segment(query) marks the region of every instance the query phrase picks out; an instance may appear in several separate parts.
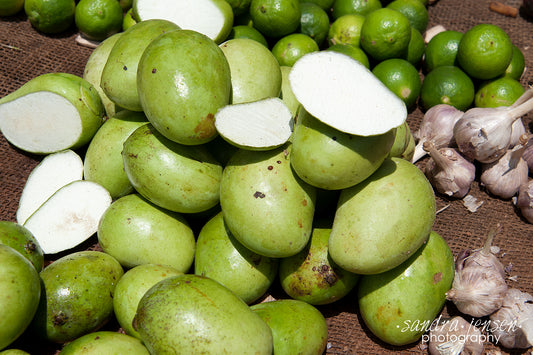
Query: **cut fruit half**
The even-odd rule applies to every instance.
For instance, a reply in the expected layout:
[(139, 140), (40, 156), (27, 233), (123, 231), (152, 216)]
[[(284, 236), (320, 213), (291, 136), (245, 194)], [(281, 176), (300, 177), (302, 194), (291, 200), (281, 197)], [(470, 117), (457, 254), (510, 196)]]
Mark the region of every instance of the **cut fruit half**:
[(47, 156), (32, 170), (24, 186), (20, 199), (16, 216), (18, 224), (23, 225), (29, 216), (33, 214), (40, 206), (58, 190), (62, 187), (74, 181), (83, 179), (83, 162), (80, 156), (75, 152), (71, 150), (65, 150)]
[(382, 134), (402, 124), (407, 119), (407, 110), (404, 102), (391, 91), (364, 65), (344, 54), (330, 51), (321, 51), (305, 55), (296, 62), (289, 74), (289, 82), (296, 99), (310, 114), (329, 126), (349, 134), (367, 136)]
[(215, 115), (215, 126), (219, 134), (228, 142), (240, 148), (251, 150), (266, 150), (275, 148), (280, 146), (288, 141), (292, 133), (293, 125), (292, 114), (284, 102), (278, 98), (268, 98), (261, 100), (247, 103), (228, 105), (220, 109)]
[(91, 237), (96, 231), (101, 217), (112, 201), (111, 197), (107, 190), (98, 184), (90, 181), (80, 180), (63, 186), (35, 211), (27, 220), (24, 225), (35, 237), (45, 254), (55, 254), (73, 248)]
[(224, 0), (160, 0), (156, 1), (150, 0), (134, 0), (133, 5), (133, 18), (137, 21), (141, 21), (151, 19), (163, 19), (173, 22), (183, 29), (193, 30), (202, 33), (210, 38), (218, 44), (225, 40), (231, 31), (233, 24), (233, 11), (231, 5)]

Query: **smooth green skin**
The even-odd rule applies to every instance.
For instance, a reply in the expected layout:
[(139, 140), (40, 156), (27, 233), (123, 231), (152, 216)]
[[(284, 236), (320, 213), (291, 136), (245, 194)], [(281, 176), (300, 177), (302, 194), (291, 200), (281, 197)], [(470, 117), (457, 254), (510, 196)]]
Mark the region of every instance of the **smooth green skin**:
[(207, 222), (201, 230), (198, 237), (194, 266), (194, 274), (204, 276), (219, 282), (231, 290), (245, 302), (249, 304), (264, 295), (273, 282), (277, 274), (279, 264), (278, 259), (270, 258), (259, 255), (246, 248), (233, 237), (225, 225), (222, 213), (220, 212)]
[(306, 34), (300, 33), (291, 33), (279, 39), (273, 46), (271, 50), (274, 56), (280, 65), (292, 67), (298, 59), (306, 54), (319, 51), (319, 47), (313, 38)]
[(289, 109), (291, 113), (293, 118), (296, 117), (300, 104), (296, 98), (293, 92), (289, 81), (288, 76), (292, 67), (286, 66), (280, 66), (282, 77), (281, 91), (280, 96), (283, 101)]
[(140, 59), (147, 46), (158, 36), (168, 31), (179, 29), (179, 26), (170, 21), (158, 19), (139, 22), (125, 30), (112, 48), (107, 61), (102, 71), (101, 81), (100, 85), (104, 92), (114, 103), (123, 108), (133, 111), (143, 111), (139, 98), (137, 86), (137, 71)]
[(231, 97), (231, 103), (234, 104), (257, 101), (263, 99), (271, 97), (277, 97), (281, 94), (282, 76), (279, 63), (270, 50), (260, 43), (254, 40), (246, 38), (237, 38), (226, 41), (219, 46), (224, 54), (230, 67), (232, 92)]
[(107, 189), (113, 200), (117, 199), (130, 193), (134, 190), (124, 170), (122, 155), (123, 144), (130, 134), (140, 126), (148, 123), (146, 116), (141, 112), (135, 112), (127, 110), (122, 110), (113, 117), (107, 119), (88, 145), (84, 159), (84, 179), (95, 182)]
[(132, 323), (138, 308), (139, 301), (150, 288), (163, 279), (174, 276), (182, 275), (183, 273), (169, 266), (148, 263), (139, 265), (128, 270), (117, 283), (113, 300), (114, 304), (114, 310), (115, 316), (120, 325), (127, 334), (136, 338), (141, 339), (140, 335), (133, 327)]
[(330, 190), (338, 190), (351, 187), (363, 181), (379, 168), (389, 153), (395, 139), (395, 129), (381, 135), (369, 136), (357, 136), (341, 132), (321, 122), (302, 109), (299, 113), (292, 138), (293, 147), (291, 157), (291, 165), (300, 178), (309, 184), (319, 188)]
[(0, 3), (0, 16), (9, 16), (17, 14), (20, 11), (24, 8), (24, 0), (1, 0)]
[(63, 256), (46, 267), (40, 272), (43, 290), (36, 314), (32, 322), (31, 327), (37, 337), (51, 342), (62, 343), (71, 341), (104, 325), (113, 316), (113, 296), (116, 285), (123, 274), (123, 270), (119, 262), (107, 253), (96, 251), (80, 251)]
[(182, 272), (187, 272), (192, 265), (195, 251), (195, 237), (185, 218), (180, 214), (163, 209), (151, 203), (137, 194), (131, 194), (115, 200), (102, 216), (97, 230), (98, 240), (103, 251), (114, 257), (127, 269), (141, 264), (152, 263), (167, 265), (173, 267)]
[(31, 262), (16, 250), (4, 244), (0, 244), (0, 290), (2, 290), (0, 294), (0, 350), (4, 349), (19, 337), (24, 332), (31, 322), (37, 309), (41, 292), (41, 287), (38, 274)]
[(368, 57), (363, 50), (359, 47), (352, 44), (335, 44), (330, 46), (325, 50), (333, 51), (345, 54), (356, 60), (362, 64), (367, 68), (370, 69), (370, 63)]
[(92, 354), (96, 355), (105, 354), (119, 354), (142, 355), (148, 355), (150, 354), (146, 348), (139, 339), (121, 333), (110, 331), (97, 331), (82, 336), (69, 343), (62, 348), (59, 354), (64, 355), (71, 355)]
[[(24, 84), (18, 89), (10, 94), (0, 99), (0, 105), (8, 103), (30, 93), (45, 91), (57, 94), (68, 100), (77, 110), (80, 116), (82, 127), (82, 132), (75, 142), (71, 145), (59, 150), (80, 148), (89, 142), (103, 123), (105, 110), (97, 90), (91, 83), (81, 77), (67, 73), (46, 73), (33, 78)], [(30, 152), (38, 154), (43, 152)], [(23, 150), (25, 147), (17, 147)]]
[(0, 221), (0, 243), (11, 247), (16, 250), (29, 260), (35, 268), (37, 272), (40, 272), (44, 266), (44, 254), (38, 242), (30, 231), (23, 226), (11, 221)]
[(286, 257), (296, 254), (305, 247), (311, 235), (316, 196), (316, 189), (300, 180), (291, 169), (290, 163), (291, 145), (286, 145), (269, 151), (252, 151), (240, 150), (236, 152), (225, 167), (220, 186), (220, 204), (228, 228), (234, 237), (247, 248), (261, 255), (277, 258)]
[(359, 14), (352, 13), (350, 14), (346, 14), (338, 18), (332, 22), (327, 37), (327, 42), (330, 46), (338, 44), (350, 44), (359, 48), (360, 47), (361, 29), (366, 17)]
[(420, 249), (401, 265), (387, 272), (377, 275), (366, 275), (361, 277), (358, 287), (358, 294), (359, 310), (364, 322), (373, 334), (385, 342), (394, 345), (405, 345), (417, 341), (442, 309), (446, 300), (446, 293), (451, 287), (454, 275), (454, 259), (450, 249), (442, 237), (432, 231), (427, 241)]
[(359, 278), (359, 275), (351, 273), (338, 267), (331, 259), (328, 254), (328, 241), (331, 229), (327, 228), (314, 228), (309, 245), (299, 253), (293, 256), (281, 259), (279, 271), (280, 281), (283, 289), (291, 298), (306, 302), (313, 305), (322, 305), (332, 303), (346, 296), (355, 286)]
[(98, 92), (105, 109), (107, 117), (113, 117), (121, 108), (111, 101), (100, 86), (102, 73), (104, 67), (111, 51), (113, 47), (122, 34), (122, 31), (109, 37), (104, 40), (93, 50), (84, 67), (83, 78), (92, 84)]
[(401, 157), (402, 158), (408, 161), (412, 161), (412, 158), (413, 160), (415, 150), (416, 142), (412, 133), (410, 131), (409, 137), (409, 141), (407, 146)]
[(125, 171), (131, 183), (137, 192), (155, 204), (171, 211), (183, 213), (195, 213), (205, 211), (215, 206), (219, 201), (219, 187), (222, 176), (222, 166), (214, 159), (204, 145), (188, 146), (173, 142), (162, 136), (150, 123), (138, 128), (126, 139), (122, 153)]
[(403, 124), (396, 128), (396, 133), (395, 140), (391, 149), (388, 156), (391, 157), (397, 157), (402, 158), (410, 162), (414, 153), (414, 148), (415, 142), (409, 126), (406, 120)]
[(217, 282), (206, 277), (188, 274), (180, 276), (169, 277), (159, 282), (147, 291), (140, 301), (134, 321), (134, 327), (139, 333), (145, 345), (152, 354), (159, 353), (187, 354), (212, 353), (241, 354), (272, 354), (272, 335), (269, 326), (231, 291)]
[(131, 7), (127, 12), (124, 13), (123, 21), (122, 26), (122, 31), (125, 31), (132, 26), (138, 22), (134, 19), (132, 14), (133, 10)]
[(428, 237), (436, 216), (436, 205), (434, 192), (431, 185), (423, 173), (413, 164), (401, 158), (387, 158), (376, 172), (363, 182), (341, 192), (329, 240), (329, 250), (331, 258), (342, 268), (357, 274), (375, 274), (387, 271), (401, 264), (421, 246)]
[(231, 83), (230, 67), (223, 52), (215, 42), (203, 34), (190, 30), (177, 30), (165, 33), (150, 43), (144, 52), (139, 62), (137, 81), (140, 102), (148, 119), (159, 132), (172, 141), (187, 145), (197, 145), (205, 143), (215, 138), (217, 133), (214, 123), (214, 114), (222, 107), (229, 104), (232, 90)]
[(31, 355), (27, 352), (19, 349), (6, 349), (8, 350), (0, 351), (0, 355)]
[(272, 331), (274, 354), (278, 355), (305, 354), (323, 354), (327, 344), (328, 329), (324, 316), (314, 306), (302, 301), (290, 299), (273, 301), (261, 303), (251, 306), (252, 311), (259, 315), (268, 325)]

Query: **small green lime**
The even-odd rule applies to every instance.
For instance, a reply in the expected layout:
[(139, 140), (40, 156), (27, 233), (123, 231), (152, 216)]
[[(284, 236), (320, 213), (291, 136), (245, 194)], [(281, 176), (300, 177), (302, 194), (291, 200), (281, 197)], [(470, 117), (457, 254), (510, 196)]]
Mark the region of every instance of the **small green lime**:
[(122, 30), (123, 16), (123, 11), (117, 0), (80, 0), (77, 5), (75, 11), (75, 23), (78, 29), (86, 38), (97, 41), (101, 41), (110, 36)]
[(296, 31), (300, 24), (301, 13), (299, 0), (252, 0), (251, 2), (249, 11), (254, 27), (262, 33), (266, 38), (280, 38)]
[(314, 3), (321, 7), (321, 8), (329, 13), (332, 7), (335, 0), (302, 0), (299, 2), (309, 2)]
[(23, 9), (24, 5), (24, 0), (0, 0), (0, 17), (10, 16), (16, 14)]
[(518, 80), (505, 76), (500, 78), (488, 81), (481, 84), (475, 95), (475, 106), (480, 107), (489, 107), (510, 106), (524, 93), (525, 89)]
[(37, 30), (47, 34), (59, 33), (65, 31), (74, 23), (74, 19), (76, 4), (75, 0), (25, 0), (24, 5), (25, 12), (30, 22)]
[(409, 19), (411, 26), (419, 31), (419, 32), (424, 33), (427, 27), (429, 19), (428, 11), (425, 5), (419, 0), (394, 0), (386, 6), (386, 7), (400, 12)]
[(513, 45), (513, 52), (512, 56), (511, 61), (504, 74), (506, 76), (519, 80), (521, 78), (525, 68), (525, 59), (524, 55), (521, 50), (517, 46)]
[(280, 66), (287, 66), (291, 67), (299, 58), (308, 53), (314, 52), (319, 50), (318, 46), (312, 38), (306, 35), (299, 33), (294, 33), (281, 38), (281, 39), (276, 42), (272, 48), (272, 53), (277, 60)]
[(251, 0), (226, 0), (230, 5), (232, 8), (234, 16), (238, 16), (243, 14), (249, 12), (249, 8), (251, 3)]
[(332, 7), (332, 19), (334, 20), (344, 15), (349, 14), (358, 14), (364, 16), (378, 9), (382, 8), (382, 3), (378, 0), (335, 0)]
[(305, 34), (314, 39), (318, 46), (320, 47), (326, 38), (330, 27), (329, 15), (317, 4), (309, 2), (301, 2), (300, 5), (301, 12), (300, 25), (298, 32)]
[(133, 18), (132, 11), (133, 13), (133, 8), (130, 8), (124, 15), (122, 23), (122, 31), (125, 31), (130, 27), (137, 23), (137, 21)]
[(408, 108), (413, 107), (420, 93), (421, 87), (421, 80), (418, 71), (411, 63), (404, 59), (397, 58), (393, 58), (382, 61), (375, 66), (372, 71), (375, 76), (400, 98), (402, 99)]
[(474, 101), (475, 89), (472, 79), (458, 67), (454, 66), (439, 66), (426, 74), (422, 83), (420, 98), (423, 105), (426, 110), (438, 104), (447, 104), (453, 106), (462, 111), (468, 109)]
[(336, 44), (327, 48), (326, 50), (333, 51), (345, 54), (356, 60), (365, 66), (365, 67), (370, 68), (370, 65), (368, 57), (364, 51), (359, 47), (352, 44)]
[(457, 60), (456, 60), (459, 44), (463, 35), (462, 32), (451, 30), (446, 30), (435, 35), (428, 43), (426, 47), (424, 61), (424, 69), (428, 72), (439, 66), (452, 65), (457, 65)]
[(342, 44), (351, 44), (359, 47), (362, 27), (365, 20), (364, 16), (356, 14), (348, 14), (342, 16), (338, 18), (333, 22), (329, 28), (327, 37), (329, 45)]
[(268, 47), (267, 41), (263, 35), (256, 29), (250, 26), (242, 25), (238, 25), (233, 27), (231, 31), (226, 40), (237, 38), (246, 38), (254, 40), (262, 44), (267, 47)]
[(411, 35), (411, 39), (410, 39), (405, 59), (416, 67), (421, 63), (423, 57), (425, 52), (426, 46), (424, 39), (421, 33), (417, 29), (412, 28)]

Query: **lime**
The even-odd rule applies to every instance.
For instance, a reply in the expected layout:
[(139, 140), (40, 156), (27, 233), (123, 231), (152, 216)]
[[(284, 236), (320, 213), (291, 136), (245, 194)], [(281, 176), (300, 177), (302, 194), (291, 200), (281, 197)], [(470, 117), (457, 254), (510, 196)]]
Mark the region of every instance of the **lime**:
[(332, 7), (332, 19), (334, 20), (344, 15), (349, 14), (357, 14), (365, 16), (375, 10), (382, 8), (381, 2), (378, 0), (335, 0)]
[(370, 56), (379, 61), (391, 58), (401, 58), (406, 56), (411, 36), (411, 27), (408, 19), (401, 12), (387, 8), (382, 8), (372, 12), (366, 16), (361, 29), (361, 46)]
[(301, 14), (299, 32), (309, 36), (314, 39), (318, 46), (320, 47), (326, 38), (330, 27), (329, 15), (317, 4), (309, 2), (300, 3)]
[(517, 46), (513, 45), (513, 52), (510, 64), (508, 66), (504, 74), (504, 75), (515, 79), (520, 80), (525, 68), (525, 60), (524, 55), (520, 49)]
[(24, 5), (24, 0), (0, 0), (0, 17), (15, 15), (16, 14), (23, 9)]
[(479, 24), (472, 27), (465, 32), (459, 44), (457, 55), (457, 59), (460, 66), (471, 77), (484, 80), (491, 79), (503, 74), (511, 61), (512, 53), (512, 44), (510, 39), (506, 32), (498, 26), (493, 24)]
[(119, 4), (124, 12), (126, 12), (132, 8), (133, 0), (118, 0)]
[(226, 0), (230, 5), (232, 8), (234, 16), (238, 16), (248, 12), (251, 2), (251, 0)]
[(352, 44), (334, 44), (326, 49), (329, 50), (345, 54), (351, 57), (359, 62), (365, 66), (365, 67), (370, 68), (370, 65), (368, 57), (364, 51), (359, 47)]
[(503, 77), (487, 81), (481, 84), (475, 95), (475, 106), (480, 107), (489, 107), (510, 106), (524, 93), (525, 89), (517, 79), (505, 76)]
[(335, 0), (305, 0), (300, 2), (307, 2), (314, 3), (321, 7), (321, 8), (329, 13), (332, 7)]
[(129, 8), (131, 9), (127, 10), (123, 17), (122, 26), (122, 31), (125, 31), (130, 27), (137, 23), (138, 22), (134, 19), (132, 14), (133, 8)]
[(454, 66), (441, 66), (434, 69), (426, 75), (423, 81), (420, 93), (420, 97), (422, 104), (426, 110), (438, 104), (447, 104), (453, 106), (464, 112), (474, 102), (475, 89), (471, 78), (458, 67)]
[(428, 43), (426, 47), (424, 61), (425, 70), (428, 72), (439, 66), (452, 65), (458, 65), (456, 60), (459, 44), (463, 35), (461, 32), (452, 30), (446, 30), (435, 35)]
[(299, 0), (252, 0), (250, 7), (250, 15), (253, 22), (253, 26), (261, 32), (265, 37), (278, 38), (288, 35), (296, 31), (300, 24), (301, 13)]
[(75, 11), (75, 23), (79, 31), (87, 38), (91, 40), (100, 41), (122, 30), (123, 16), (123, 11), (117, 0), (80, 0), (77, 5)]
[(412, 27), (418, 30), (419, 32), (424, 33), (427, 27), (429, 19), (428, 11), (425, 5), (419, 0), (394, 0), (385, 7), (398, 11), (407, 17)]
[(380, 62), (372, 70), (373, 74), (404, 102), (408, 108), (412, 107), (416, 102), (421, 90), (421, 80), (417, 69), (411, 63), (404, 59), (398, 58), (392, 58)]
[(30, 22), (37, 30), (47, 34), (59, 33), (69, 28), (74, 22), (75, 9), (76, 5), (75, 0), (25, 0), (24, 5), (25, 12)]
[(329, 28), (327, 37), (329, 45), (342, 44), (350, 44), (360, 47), (361, 30), (366, 17), (356, 14), (348, 14), (340, 17), (335, 20), (334, 21)]
[(294, 33), (281, 38), (281, 39), (276, 42), (272, 48), (272, 53), (277, 60), (280, 66), (287, 66), (291, 67), (299, 58), (308, 53), (314, 52), (319, 50), (318, 46), (314, 40), (310, 37), (301, 33)]
[(416, 29), (412, 28), (411, 35), (405, 59), (415, 66), (417, 67), (421, 61), (424, 55), (426, 49), (426, 45), (423, 37), (421, 33)]
[(268, 48), (268, 43), (263, 35), (256, 29), (250, 26), (242, 25), (238, 25), (233, 27), (231, 31), (226, 40), (238, 38), (246, 38), (254, 40), (262, 44)]

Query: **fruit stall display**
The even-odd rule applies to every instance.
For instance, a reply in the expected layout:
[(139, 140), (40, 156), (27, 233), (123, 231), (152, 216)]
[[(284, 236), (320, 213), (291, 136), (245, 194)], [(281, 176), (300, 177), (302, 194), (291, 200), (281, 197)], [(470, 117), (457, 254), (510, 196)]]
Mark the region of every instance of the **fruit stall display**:
[[(75, 318), (56, 313), (51, 327), (42, 306), (22, 317), (0, 320), (0, 350), (21, 349), (33, 354), (68, 353), (94, 341), (93, 332), (99, 331), (98, 340), (140, 353), (163, 351), (167, 343), (194, 352), (187, 340), (199, 329), (182, 324), (171, 336), (153, 329), (172, 329), (176, 325), (163, 316), (180, 307), (187, 310), (204, 308), (217, 315), (221, 308), (239, 316), (213, 320), (210, 326), (226, 332), (204, 335), (240, 354), (251, 349), (277, 348), (278, 353), (304, 352), (334, 354), (441, 353), (459, 342), (445, 342), (453, 331), (437, 321), (450, 319), (450, 329), (465, 320), (470, 336), (467, 346), (479, 352), (481, 338), (485, 353), (525, 354), (533, 339), (508, 335), (522, 324), (500, 313), (503, 296), (509, 294), (526, 309), (533, 300), (518, 301), (533, 291), (533, 218), (530, 210), (520, 208), (518, 193), (505, 190), (518, 180), (501, 183), (508, 177), (503, 171), (491, 185), (482, 155), (474, 155), (455, 178), (462, 190), (425, 173), (437, 151), (431, 139), (422, 147), (421, 130), (438, 89), (423, 87), (428, 70), (416, 64), (421, 80), (414, 96), (397, 98), (395, 88), (375, 84), (391, 80), (387, 73), (409, 61), (387, 61), (368, 43), (362, 47), (375, 56), (354, 66), (333, 42), (309, 50), (315, 53), (299, 61), (284, 52), (284, 42), (270, 43), (277, 60), (285, 60), (282, 70), (270, 58), (262, 37), (244, 47), (255, 60), (256, 81), (264, 79), (260, 72), (276, 73), (257, 85), (267, 98), (250, 103), (247, 96), (256, 94), (250, 87), (231, 92), (230, 76), (238, 77), (235, 68), (252, 64), (237, 61), (244, 44), (223, 42), (230, 30), (226, 22), (210, 39), (193, 31), (176, 31), (175, 23), (148, 24), (126, 41), (105, 32), (80, 43), (79, 28), (95, 29), (81, 21), (53, 34), (38, 31), (23, 11), (0, 18), (0, 100), (31, 82), (12, 102), (0, 101), (0, 223), (0, 229), (32, 238), (12, 222), (22, 221), (29, 230), (56, 228), (53, 233), (65, 233), (61, 240), (39, 235), (44, 256), (24, 263), (8, 248), (7, 233), (0, 235), (0, 258), (24, 271), (20, 283), (24, 301), (37, 307), (38, 270), (49, 290), (62, 288), (61, 281), (100, 273), (90, 292), (73, 285), (69, 292), (85, 292), (85, 297), (99, 300)], [(443, 0), (426, 3), (428, 19), (420, 28), (437, 28), (464, 33), (478, 25), (496, 25), (482, 30), (504, 32), (524, 57), (524, 70), (509, 86), (508, 96), (522, 97), (513, 107), (524, 123), (524, 134), (517, 138), (517, 149), (525, 148), (531, 128), (533, 74), (533, 16), (527, 2), (512, 0), (506, 2)], [(341, 147), (353, 144), (351, 135), (372, 136), (357, 146), (368, 159), (365, 169), (375, 174), (323, 177), (332, 165), (320, 144), (325, 135)], [(198, 106), (167, 91), (165, 84), (187, 89), (189, 71), (183, 69), (181, 78), (161, 75), (172, 67), (188, 68), (190, 61), (173, 42), (200, 52), (204, 67), (194, 83), (209, 82)], [(123, 168), (129, 179), (104, 188), (87, 177), (106, 179), (105, 172), (97, 171), (98, 159), (113, 150), (111, 125), (124, 124)], [(70, 143), (71, 150), (57, 149), (56, 140), (71, 140), (76, 128), (65, 118), (46, 140), (38, 121), (26, 120), (26, 126), (8, 122), (24, 121), (36, 103), (58, 116), (71, 114), (74, 105), (84, 120), (83, 132)], [(102, 85), (111, 101), (99, 102), (100, 93), (79, 78), (91, 76), (86, 67), (102, 38), (106, 38), (109, 52), (116, 43), (123, 46), (113, 62), (120, 67), (101, 72)], [(478, 77), (465, 79), (449, 68), (432, 78), (460, 77), (459, 97), (452, 99), (463, 110), (490, 100), (467, 86), (481, 87), (484, 72), (468, 57), (462, 66)], [(223, 256), (233, 252), (232, 245), (260, 271), (226, 283), (229, 289), (193, 273), (225, 278)], [(402, 123), (404, 109), (409, 131), (419, 142), (414, 163), (403, 157), (385, 158), (394, 145), (390, 128)], [(156, 224), (159, 229), (178, 238), (137, 245), (130, 237), (144, 238), (139, 226), (128, 223), (141, 212), (153, 217), (143, 225)], [(141, 80), (132, 84), (125, 71), (134, 53), (129, 44), (152, 30), (153, 41), (136, 64)], [(289, 76), (294, 81), (293, 90), (308, 111), (299, 110), (295, 128), (291, 124), (290, 97), (274, 98)], [(72, 214), (79, 212), (88, 218), (99, 218), (98, 233), (60, 231), (58, 227), (72, 224)], [(346, 74), (336, 82), (359, 98), (344, 97), (319, 67), (331, 61)], [(384, 120), (385, 129), (373, 124), (361, 125), (339, 117), (354, 109)], [(204, 109), (222, 108), (232, 98), (233, 104), (218, 110), (216, 117), (217, 140), (212, 117), (175, 126), (172, 122), (186, 116), (198, 117)], [(352, 240), (345, 235), (365, 228), (380, 230), (381, 240)], [(277, 28), (257, 14), (255, 23), (268, 34), (288, 26), (289, 9)], [(137, 314), (131, 315), (130, 296), (134, 287), (143, 292), (157, 283), (140, 302)], [(50, 186), (62, 189), (36, 211), (34, 198)], [(305, 290), (301, 279), (319, 275), (327, 291)], [(63, 86), (67, 97), (77, 97), (75, 105), (45, 90)], [(474, 259), (491, 269), (490, 281), (477, 275)], [(272, 341), (271, 328), (288, 334), (292, 341)], [(284, 213), (264, 212), (261, 200), (278, 207)], [(311, 239), (299, 230), (313, 231), (309, 254), (298, 254)], [(18, 327), (24, 333), (2, 335), (2, 327)], [(140, 260), (156, 253), (161, 266)], [(307, 263), (316, 266), (305, 274), (298, 266)], [(430, 66), (442, 60), (444, 54), (434, 53)], [(366, 109), (361, 102), (378, 107), (385, 101), (384, 109)], [(298, 222), (270, 227), (277, 220)], [(97, 118), (112, 113), (105, 126)], [(276, 112), (265, 124), (263, 112)], [(259, 120), (258, 125), (247, 125), (249, 117)], [(255, 184), (267, 175), (261, 191)], [(203, 344), (196, 350), (217, 351)], [(386, 224), (394, 220), (398, 223), (393, 231)], [(301, 183), (294, 171), (314, 188)], [(307, 334), (290, 327), (300, 324)], [(118, 101), (127, 111), (115, 111)], [(157, 157), (156, 150), (173, 152)], [(316, 143), (303, 149), (306, 139)], [(308, 90), (319, 81), (324, 87)], [(140, 93), (128, 96), (135, 85)], [(73, 176), (56, 172), (66, 168)], [(206, 150), (190, 148), (196, 145), (207, 146)], [(356, 91), (364, 84), (373, 89)], [(277, 128), (267, 135), (268, 124)], [(411, 236), (398, 241), (396, 234)], [(148, 55), (165, 51), (167, 56)], [(482, 111), (481, 120), (491, 119)], [(129, 252), (136, 248), (145, 255)], [(339, 133), (328, 125), (344, 129)], [(291, 135), (292, 145), (284, 145)]]

